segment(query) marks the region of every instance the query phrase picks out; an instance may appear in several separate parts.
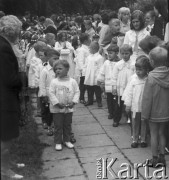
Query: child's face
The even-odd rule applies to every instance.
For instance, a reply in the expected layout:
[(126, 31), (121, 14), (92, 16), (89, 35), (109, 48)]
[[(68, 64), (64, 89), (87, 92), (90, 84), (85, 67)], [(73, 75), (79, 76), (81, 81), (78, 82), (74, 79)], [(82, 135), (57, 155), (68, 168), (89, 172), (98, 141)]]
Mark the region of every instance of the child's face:
[(136, 67), (136, 73), (139, 78), (142, 79), (147, 75), (147, 70), (143, 68)]
[(45, 61), (45, 57), (44, 52), (40, 51), (38, 53), (39, 58), (43, 61)]
[(53, 47), (55, 44), (55, 38), (51, 39), (50, 45), (51, 44)]
[(110, 25), (111, 32), (114, 34), (118, 33), (120, 30), (120, 21), (113, 21), (115, 22), (111, 21), (109, 25)]
[(127, 22), (130, 18), (130, 14), (127, 12), (123, 12), (121, 18), (122, 21), (126, 21)]
[(118, 52), (112, 51), (108, 51), (108, 59), (111, 61), (115, 60), (117, 58)]
[(123, 50), (120, 52), (121, 54), (122, 59), (126, 62), (130, 59), (131, 53), (130, 51), (125, 51)]
[(85, 24), (86, 31), (87, 29), (88, 31), (91, 27), (91, 25), (89, 24)]
[(98, 52), (98, 50), (95, 46), (95, 45), (91, 43), (89, 47), (89, 50), (91, 54), (94, 54)]
[(147, 13), (145, 17), (145, 22), (146, 26), (150, 24), (154, 23), (154, 19), (151, 17), (150, 13)]
[(62, 42), (66, 41), (66, 34), (63, 34), (62, 37)]
[(53, 63), (57, 60), (58, 60), (58, 56), (54, 55), (48, 60), (51, 67), (53, 67)]
[(139, 19), (133, 19), (132, 22), (133, 26), (135, 30), (139, 30), (140, 28), (140, 23)]
[(66, 77), (68, 72), (68, 69), (63, 66), (62, 64), (58, 64), (55, 69), (56, 76), (60, 78)]

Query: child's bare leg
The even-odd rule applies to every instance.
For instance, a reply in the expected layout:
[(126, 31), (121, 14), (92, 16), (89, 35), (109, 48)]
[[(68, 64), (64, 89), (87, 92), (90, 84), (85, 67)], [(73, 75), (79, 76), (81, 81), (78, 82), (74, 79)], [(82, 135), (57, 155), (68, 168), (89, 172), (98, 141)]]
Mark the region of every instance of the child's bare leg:
[(159, 127), (159, 123), (150, 122), (150, 126), (151, 140), (151, 145), (152, 155), (156, 157), (158, 156), (158, 141)]
[(165, 136), (165, 129), (167, 124), (165, 123), (160, 123), (159, 136), (159, 140), (160, 154), (165, 154), (166, 139)]

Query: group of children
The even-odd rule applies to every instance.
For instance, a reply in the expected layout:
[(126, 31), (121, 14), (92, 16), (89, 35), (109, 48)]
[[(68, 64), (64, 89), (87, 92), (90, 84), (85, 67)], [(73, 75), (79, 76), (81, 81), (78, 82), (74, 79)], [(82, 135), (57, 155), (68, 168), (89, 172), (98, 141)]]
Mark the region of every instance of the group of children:
[[(29, 87), (36, 90), (38, 98), (38, 109), (41, 109), (41, 113), (43, 126), (49, 136), (54, 134), (55, 150), (62, 150), (62, 142), (69, 148), (73, 148), (76, 141), (71, 128), (74, 106), (79, 101), (86, 106), (93, 105), (95, 95), (98, 108), (102, 107), (102, 93), (105, 92), (107, 97), (108, 119), (113, 119), (113, 127), (118, 127), (121, 119), (124, 106), (125, 108), (125, 115), (131, 124), (132, 148), (137, 148), (139, 144), (143, 148), (147, 147), (146, 136), (149, 122), (151, 137), (151, 144), (153, 155), (152, 163), (154, 168), (158, 162), (165, 164), (164, 153), (166, 139), (164, 133), (165, 126), (169, 120), (168, 108), (169, 106), (169, 73), (167, 55), (167, 46), (160, 47), (156, 41), (157, 37), (146, 38), (149, 33), (145, 28), (143, 20), (143, 14), (140, 10), (132, 12), (131, 18), (131, 30), (128, 29), (128, 21), (121, 22), (118, 18), (113, 18), (110, 22), (110, 30), (116, 33), (110, 36), (113, 39), (106, 48), (99, 41), (99, 36), (95, 34), (91, 37), (90, 33), (81, 33), (76, 40), (77, 44), (76, 49), (67, 41), (66, 33), (61, 34), (60, 40), (55, 43), (55, 37), (50, 33), (45, 35), (46, 41), (42, 38), (37, 41), (33, 47), (33, 50), (29, 50), (29, 54), (28, 73)], [(66, 55), (73, 51), (74, 75), (70, 76), (70, 69), (73, 67), (69, 60), (70, 56)], [(120, 29), (121, 25), (126, 34), (119, 45)], [(147, 48), (141, 46), (142, 40), (148, 42)], [(158, 142), (160, 142), (160, 154), (158, 158)]]

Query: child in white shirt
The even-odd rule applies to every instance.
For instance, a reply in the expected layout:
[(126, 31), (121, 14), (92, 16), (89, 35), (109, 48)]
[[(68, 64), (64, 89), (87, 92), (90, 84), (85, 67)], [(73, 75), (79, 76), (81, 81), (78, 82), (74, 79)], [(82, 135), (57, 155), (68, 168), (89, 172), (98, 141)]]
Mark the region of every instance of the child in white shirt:
[(34, 46), (35, 52), (36, 52), (34, 57), (30, 60), (30, 65), (28, 75), (28, 84), (30, 88), (36, 88), (38, 87), (36, 83), (35, 75), (39, 64), (42, 64), (42, 60), (44, 57), (44, 53), (46, 46), (47, 45), (43, 42), (39, 42), (41, 41), (37, 42)]
[(42, 121), (44, 129), (48, 129), (47, 135), (50, 136), (54, 135), (53, 134), (52, 127), (51, 129), (52, 119), (53, 119), (49, 109), (49, 88), (51, 81), (55, 78), (55, 74), (53, 70), (53, 63), (57, 60), (59, 60), (59, 54), (56, 50), (52, 49), (48, 49), (46, 53), (45, 51), (46, 56), (46, 60), (49, 62), (47, 64), (43, 69), (40, 76), (39, 88), (41, 99), (41, 109)]
[(96, 96), (96, 100), (98, 104), (98, 107), (102, 107), (101, 89), (100, 86), (97, 85), (97, 77), (101, 67), (102, 66), (104, 62), (104, 58), (99, 54), (99, 46), (98, 42), (94, 42), (94, 40), (90, 45), (89, 49), (91, 54), (87, 57), (86, 62), (85, 69), (86, 67), (85, 74), (85, 79), (84, 84), (87, 85), (88, 95), (88, 102), (84, 105), (87, 106), (91, 105), (93, 104), (93, 100), (94, 94), (94, 92)]
[[(132, 114), (132, 129), (133, 141), (131, 145), (132, 148), (136, 148), (138, 147), (139, 135), (141, 135), (141, 147), (147, 147), (146, 138), (146, 132), (147, 126), (145, 121), (141, 121), (141, 112), (142, 98), (144, 87), (147, 77), (150, 67), (149, 59), (146, 56), (142, 55), (136, 59), (136, 63), (135, 65), (136, 69), (136, 73), (132, 76), (130, 81), (127, 86), (124, 93), (124, 103), (126, 106), (126, 111), (128, 114), (131, 110)], [(140, 130), (141, 128), (141, 132)]]
[(115, 44), (111, 44), (108, 48), (107, 50), (109, 59), (110, 60), (106, 60), (100, 70), (99, 74), (97, 78), (97, 82), (99, 86), (101, 86), (105, 88), (105, 90), (107, 97), (107, 102), (108, 110), (109, 116), (108, 114), (108, 119), (113, 119), (113, 118), (116, 114), (115, 110), (116, 104), (116, 98), (112, 93), (112, 76), (113, 70), (115, 65), (119, 59), (117, 55), (118, 55), (119, 51), (119, 47)]
[(80, 93), (78, 85), (76, 81), (68, 76), (69, 66), (70, 68), (69, 63), (65, 60), (60, 60), (56, 62), (55, 62), (53, 66), (53, 69), (55, 73), (57, 78), (53, 79), (50, 85), (49, 92), (50, 102), (50, 110), (52, 114), (53, 112), (53, 118), (55, 131), (54, 132), (54, 140), (56, 144), (55, 149), (59, 151), (60, 150), (62, 150), (62, 134), (63, 136), (63, 141), (68, 148), (72, 148), (75, 146), (70, 142), (71, 126), (73, 113), (74, 109), (73, 110), (74, 105), (78, 103)]
[(122, 110), (124, 103), (125, 102), (121, 100), (124, 91), (130, 78), (133, 74), (134, 72), (134, 68), (131, 61), (130, 57), (132, 54), (132, 47), (129, 45), (125, 44), (120, 48), (120, 52), (121, 56), (123, 59), (116, 63), (114, 68), (113, 70), (112, 77), (112, 81), (113, 89), (112, 91), (113, 95), (117, 95), (118, 97), (118, 102), (119, 106), (118, 111), (118, 117), (117, 115), (114, 119), (113, 127), (117, 127), (119, 124), (120, 119), (121, 121), (122, 114)]
[(79, 76), (80, 78), (79, 89), (80, 87), (80, 102), (83, 104), (85, 104), (85, 99), (84, 94), (85, 96), (86, 86), (84, 84), (85, 77), (84, 68), (86, 61), (86, 60), (90, 53), (89, 50), (89, 46), (91, 41), (88, 34), (86, 33), (82, 33), (79, 38), (80, 39), (81, 47), (79, 47), (77, 51), (76, 64), (76, 76)]

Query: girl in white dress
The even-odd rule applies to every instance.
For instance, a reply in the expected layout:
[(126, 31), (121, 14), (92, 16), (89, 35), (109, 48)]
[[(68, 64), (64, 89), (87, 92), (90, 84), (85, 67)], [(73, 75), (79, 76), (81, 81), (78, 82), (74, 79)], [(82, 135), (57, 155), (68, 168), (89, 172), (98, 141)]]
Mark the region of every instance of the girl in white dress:
[(66, 32), (62, 32), (58, 34), (58, 40), (55, 44), (55, 50), (57, 50), (60, 54), (60, 60), (67, 60), (70, 66), (69, 73), (68, 73), (70, 77), (74, 78), (72, 77), (74, 77), (75, 68), (75, 64), (73, 60), (73, 55), (74, 49), (71, 44), (71, 43), (67, 41), (67, 34)]

